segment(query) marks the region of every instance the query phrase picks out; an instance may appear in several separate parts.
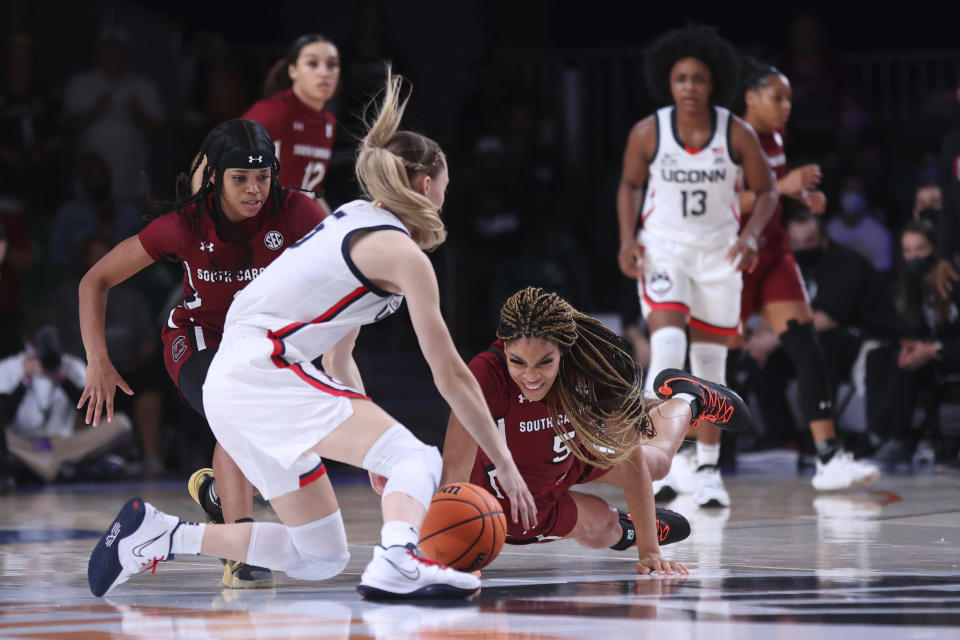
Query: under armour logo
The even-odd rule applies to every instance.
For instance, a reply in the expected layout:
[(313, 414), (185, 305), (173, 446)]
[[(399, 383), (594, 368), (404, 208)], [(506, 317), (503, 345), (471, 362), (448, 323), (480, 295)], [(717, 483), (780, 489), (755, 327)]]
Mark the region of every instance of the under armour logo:
[(521, 405), (522, 404), (526, 402), (529, 402), (523, 394), (521, 392), (518, 397), (518, 401)]
[(299, 121), (294, 121), (292, 125), (293, 130), (296, 131), (304, 131), (305, 127), (304, 128), (304, 123)]
[(830, 408), (831, 406), (831, 402), (826, 400), (821, 400), (819, 403), (819, 409), (822, 410), (826, 410)]
[(248, 157), (248, 161), (251, 165), (255, 160), (259, 163), (262, 162), (262, 155), (259, 155), (255, 157), (251, 155), (249, 156)]
[(208, 243), (203, 243), (205, 242), (201, 241), (200, 246), (200, 250), (203, 251), (207, 251), (212, 252), (214, 246), (212, 242)]
[(119, 522), (115, 522), (109, 533), (105, 539), (105, 546), (109, 548), (113, 543), (115, 541), (121, 530), (121, 526)]

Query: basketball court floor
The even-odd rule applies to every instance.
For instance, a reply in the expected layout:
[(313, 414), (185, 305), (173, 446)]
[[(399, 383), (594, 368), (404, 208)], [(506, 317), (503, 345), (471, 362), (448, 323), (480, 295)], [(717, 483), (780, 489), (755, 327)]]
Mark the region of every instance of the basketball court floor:
[[(639, 638), (755, 639), (960, 638), (960, 474), (940, 469), (923, 475), (883, 477), (875, 487), (847, 494), (815, 495), (807, 477), (794, 475), (795, 459), (773, 453), (761, 462), (761, 471), (742, 464), (738, 474), (726, 477), (734, 505), (730, 509), (698, 510), (683, 495), (668, 506), (689, 516), (693, 531), (689, 540), (663, 548), (666, 556), (684, 562), (692, 572), (687, 578), (635, 576), (635, 551), (588, 550), (568, 541), (506, 548), (484, 572), (482, 593), (473, 601), (461, 603), (376, 604), (364, 602), (354, 588), (377, 539), (380, 525), (378, 499), (359, 476), (334, 477), (346, 522), (352, 558), (344, 574), (323, 583), (296, 582), (279, 575), (275, 590), (228, 591), (219, 587), (220, 563), (214, 559), (187, 556), (158, 566), (155, 574), (136, 575), (106, 598), (94, 598), (87, 588), (86, 569), (89, 551), (127, 498), (138, 494), (167, 511), (193, 520), (201, 517), (181, 482), (64, 486), (0, 497), (0, 638), (116, 639), (217, 638), (227, 639), (268, 638), (590, 639)], [(622, 506), (622, 499), (612, 487), (597, 484), (593, 490)], [(271, 511), (263, 506), (257, 516), (268, 520)]]

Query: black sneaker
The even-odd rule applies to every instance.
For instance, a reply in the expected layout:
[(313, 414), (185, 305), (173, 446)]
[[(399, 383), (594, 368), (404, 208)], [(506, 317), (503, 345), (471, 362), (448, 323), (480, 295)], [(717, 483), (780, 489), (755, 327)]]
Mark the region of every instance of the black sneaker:
[(678, 369), (665, 369), (658, 374), (654, 383), (654, 388), (658, 397), (668, 399), (678, 393), (686, 393), (695, 397), (699, 403), (699, 411), (695, 411), (691, 421), (695, 428), (701, 419), (727, 431), (745, 431), (751, 427), (751, 415), (743, 399), (734, 391), (722, 385), (708, 381)]
[[(685, 517), (675, 511), (657, 507), (656, 511), (658, 544), (663, 546), (684, 540), (690, 535), (690, 525)], [(611, 547), (615, 550), (623, 550), (636, 545), (636, 534), (631, 514), (618, 508), (619, 522), (624, 531), (624, 536), (620, 543)]]
[(211, 523), (218, 524), (222, 524), (225, 522), (219, 501), (214, 501), (210, 499), (209, 488), (215, 482), (214, 471), (210, 468), (201, 468), (193, 473), (188, 480), (188, 491), (191, 497), (194, 501), (204, 512)]

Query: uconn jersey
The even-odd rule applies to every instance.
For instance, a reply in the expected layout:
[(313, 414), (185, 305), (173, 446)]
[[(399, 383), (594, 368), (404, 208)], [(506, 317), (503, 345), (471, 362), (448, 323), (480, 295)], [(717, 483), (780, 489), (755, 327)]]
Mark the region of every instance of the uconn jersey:
[(394, 312), (401, 305), (403, 297), (380, 289), (361, 273), (350, 257), (350, 240), (358, 232), (391, 229), (410, 235), (406, 228), (395, 215), (364, 200), (357, 200), (342, 206), (280, 256), (252, 282), (238, 294), (227, 314), (225, 333), (245, 327), (265, 330), (274, 344), (274, 357), (288, 361), (311, 361), (334, 345), (353, 328), (378, 321)]
[(740, 213), (737, 194), (739, 187), (738, 166), (731, 156), (729, 135), (732, 117), (729, 111), (720, 107), (714, 107), (713, 132), (709, 141), (699, 150), (688, 148), (678, 140), (675, 107), (664, 107), (656, 112), (658, 146), (649, 168), (648, 184), (642, 212), (643, 235), (706, 248), (732, 245), (739, 231)]

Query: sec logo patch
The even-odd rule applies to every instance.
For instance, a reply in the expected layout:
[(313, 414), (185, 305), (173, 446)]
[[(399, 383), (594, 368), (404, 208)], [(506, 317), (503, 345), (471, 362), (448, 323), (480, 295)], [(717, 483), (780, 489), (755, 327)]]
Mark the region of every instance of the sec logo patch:
[(284, 237), (279, 231), (271, 230), (265, 234), (264, 239), (265, 246), (269, 249), (274, 250), (280, 249), (284, 243)]

